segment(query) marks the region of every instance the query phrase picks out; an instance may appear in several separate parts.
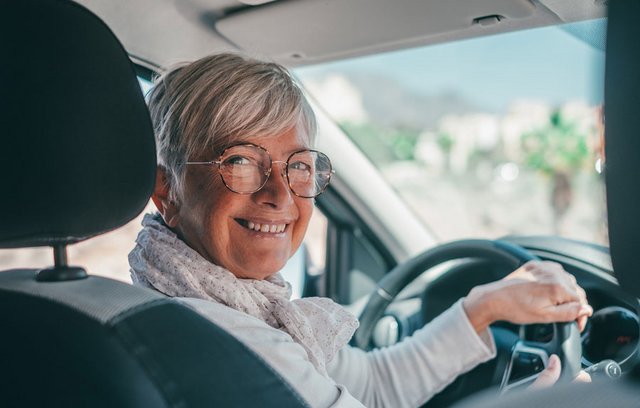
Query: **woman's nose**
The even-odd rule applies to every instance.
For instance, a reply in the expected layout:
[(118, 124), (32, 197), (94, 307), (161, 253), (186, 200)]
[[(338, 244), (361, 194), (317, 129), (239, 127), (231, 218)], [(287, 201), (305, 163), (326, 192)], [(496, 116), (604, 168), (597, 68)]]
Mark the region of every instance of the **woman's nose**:
[(263, 188), (254, 194), (258, 200), (262, 203), (268, 204), (275, 207), (279, 207), (287, 204), (293, 202), (293, 194), (290, 189), (286, 175), (286, 162), (278, 161), (272, 161), (272, 169), (266, 183)]

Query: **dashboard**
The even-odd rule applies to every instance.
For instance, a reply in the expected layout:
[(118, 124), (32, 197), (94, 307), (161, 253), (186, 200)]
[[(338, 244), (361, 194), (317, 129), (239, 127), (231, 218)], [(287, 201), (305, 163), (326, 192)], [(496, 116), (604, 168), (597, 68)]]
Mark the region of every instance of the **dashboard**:
[[(633, 366), (637, 361), (638, 340), (640, 332), (640, 325), (638, 316), (634, 311), (618, 306), (608, 306), (594, 312), (581, 336), (582, 346), (582, 367), (588, 367), (601, 361), (609, 359), (613, 360), (620, 364), (623, 369)], [(548, 324), (534, 324), (520, 327), (519, 334), (521, 339), (539, 343), (547, 343), (553, 339), (553, 326)]]
[(611, 359), (621, 364), (621, 368), (632, 367), (637, 361), (638, 340), (640, 329), (638, 314), (628, 309), (617, 306), (609, 306), (595, 312), (588, 324), (582, 336), (583, 354), (583, 365), (588, 366), (606, 359)]

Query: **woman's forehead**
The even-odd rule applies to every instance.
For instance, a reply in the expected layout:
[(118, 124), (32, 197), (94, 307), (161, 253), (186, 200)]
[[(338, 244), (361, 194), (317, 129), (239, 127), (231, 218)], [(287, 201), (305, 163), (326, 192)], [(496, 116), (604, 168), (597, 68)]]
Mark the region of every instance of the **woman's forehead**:
[(243, 144), (252, 144), (262, 147), (271, 152), (275, 152), (292, 153), (298, 150), (311, 148), (308, 137), (304, 131), (298, 128), (294, 128), (277, 134), (270, 134), (250, 136), (241, 136), (229, 143), (225, 148), (236, 145)]

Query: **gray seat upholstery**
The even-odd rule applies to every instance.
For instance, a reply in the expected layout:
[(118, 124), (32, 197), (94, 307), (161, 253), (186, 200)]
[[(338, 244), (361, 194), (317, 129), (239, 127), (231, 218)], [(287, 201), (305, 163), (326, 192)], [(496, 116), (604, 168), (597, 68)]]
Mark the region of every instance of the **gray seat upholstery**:
[(120, 282), (88, 275), (82, 267), (67, 266), (66, 246), (118, 227), (135, 217), (147, 204), (155, 179), (155, 147), (148, 113), (131, 64), (122, 46), (103, 22), (76, 3), (60, 0), (1, 0), (0, 5), (0, 175), (2, 190), (0, 205), (0, 247), (54, 246), (56, 264), (46, 270), (18, 269), (0, 272), (0, 407), (124, 407), (305, 406), (304, 402), (274, 370), (235, 338), (184, 305), (155, 292)]

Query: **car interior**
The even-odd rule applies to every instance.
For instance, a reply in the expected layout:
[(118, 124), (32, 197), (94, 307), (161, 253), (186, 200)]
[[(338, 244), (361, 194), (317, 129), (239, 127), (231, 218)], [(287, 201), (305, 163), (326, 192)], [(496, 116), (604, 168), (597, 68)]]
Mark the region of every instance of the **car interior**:
[[(53, 406), (142, 407), (185, 406), (304, 406), (308, 405), (267, 363), (231, 335), (183, 305), (159, 293), (98, 275), (67, 255), (68, 247), (120, 228), (144, 211), (155, 182), (156, 155), (153, 132), (140, 83), (178, 63), (222, 51), (240, 51), (268, 57), (292, 69), (420, 46), (431, 46), (546, 26), (607, 18), (605, 96), (607, 246), (557, 236), (512, 234), (493, 239), (467, 238), (438, 243), (406, 215), (407, 207), (394, 197), (384, 204), (370, 197), (393, 195), (391, 187), (361, 184), (362, 175), (348, 170), (363, 154), (342, 145), (325, 129), (319, 141), (323, 150), (335, 142), (337, 178), (317, 202), (317, 209), (329, 220), (326, 235), (326, 263), (323, 274), (316, 274), (305, 254), (301, 296), (327, 296), (346, 304), (361, 320), (351, 345), (367, 350), (394, 344), (437, 316), (473, 287), (501, 277), (532, 258), (559, 262), (585, 289), (595, 313), (582, 335), (574, 324), (563, 323), (520, 326), (501, 322), (492, 326), (498, 357), (461, 376), (424, 406), (445, 408), (481, 391), (480, 397), (463, 401), (464, 406), (638, 406), (640, 395), (637, 390), (640, 326), (640, 280), (635, 272), (636, 237), (640, 229), (635, 203), (638, 142), (631, 136), (639, 123), (634, 104), (640, 93), (640, 51), (631, 39), (640, 36), (633, 17), (640, 12), (638, 2), (621, 0), (414, 1), (352, 0), (179, 0), (108, 2), (92, 0), (2, 0), (1, 6), (0, 121), (3, 125), (0, 167), (5, 192), (1, 201), (0, 248), (47, 247), (52, 261), (44, 268), (0, 266), (0, 322), (4, 323), (0, 343), (0, 406)], [(552, 352), (561, 356), (566, 381), (535, 398), (511, 390), (526, 388), (543, 368)], [(581, 369), (594, 369), (594, 384), (569, 384), (569, 380)], [(360, 284), (345, 271), (370, 268), (374, 285)], [(597, 363), (613, 360), (620, 371), (615, 375), (603, 374)]]

